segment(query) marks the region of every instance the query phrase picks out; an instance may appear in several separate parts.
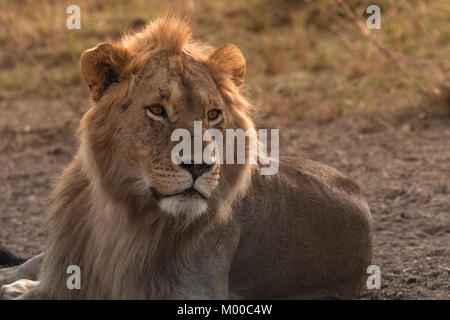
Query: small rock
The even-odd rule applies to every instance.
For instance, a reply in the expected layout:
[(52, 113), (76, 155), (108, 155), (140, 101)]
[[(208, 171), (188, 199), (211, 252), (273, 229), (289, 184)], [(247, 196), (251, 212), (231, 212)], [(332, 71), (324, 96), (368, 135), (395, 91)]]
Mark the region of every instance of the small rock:
[(411, 277), (407, 279), (407, 282), (411, 284), (414, 283), (418, 282), (416, 281), (418, 280), (414, 277)]
[(440, 272), (438, 271), (434, 271), (429, 273), (429, 277), (431, 277), (435, 278), (439, 276), (440, 274)]
[(404, 219), (409, 219), (410, 217), (408, 213), (404, 212), (403, 211), (400, 215), (401, 218)]

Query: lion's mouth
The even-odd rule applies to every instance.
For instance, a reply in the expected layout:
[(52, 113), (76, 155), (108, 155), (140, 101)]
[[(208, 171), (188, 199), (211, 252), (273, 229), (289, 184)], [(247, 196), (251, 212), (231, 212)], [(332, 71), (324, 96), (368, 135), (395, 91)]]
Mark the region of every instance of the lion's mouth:
[(175, 193), (171, 194), (163, 194), (159, 192), (153, 188), (151, 188), (151, 191), (156, 200), (159, 200), (176, 196), (182, 196), (191, 197), (198, 196), (207, 201), (207, 197), (199, 191), (197, 190), (192, 186), (193, 187), (191, 187), (180, 192)]

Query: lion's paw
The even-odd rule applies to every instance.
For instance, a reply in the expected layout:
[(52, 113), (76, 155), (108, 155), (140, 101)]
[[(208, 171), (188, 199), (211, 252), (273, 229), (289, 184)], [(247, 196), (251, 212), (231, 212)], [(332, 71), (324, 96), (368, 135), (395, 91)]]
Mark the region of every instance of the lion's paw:
[(8, 285), (3, 285), (0, 290), (0, 300), (12, 300), (17, 298), (23, 294), (28, 292), (30, 290), (35, 287), (39, 284), (39, 281), (35, 281), (24, 279), (22, 279)]

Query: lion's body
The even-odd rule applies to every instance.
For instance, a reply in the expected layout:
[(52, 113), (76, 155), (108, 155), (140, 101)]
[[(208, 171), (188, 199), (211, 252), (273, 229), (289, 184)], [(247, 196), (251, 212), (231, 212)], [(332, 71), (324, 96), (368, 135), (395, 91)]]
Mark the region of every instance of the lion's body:
[[(356, 185), (333, 169), (315, 162), (301, 159), (281, 158), (280, 173), (274, 176), (262, 176), (255, 172), (252, 178), (252, 183), (245, 197), (235, 202), (232, 212), (233, 219), (225, 223), (204, 224), (204, 234), (198, 224), (191, 230), (188, 226), (183, 233), (174, 234), (173, 230), (180, 230), (174, 221), (170, 222), (156, 234), (152, 232), (155, 223), (149, 211), (146, 219), (139, 219), (139, 223), (127, 226), (114, 223), (102, 226), (104, 230), (95, 230), (95, 223), (89, 215), (88, 201), (84, 197), (87, 182), (77, 176), (76, 167), (69, 168), (65, 174), (70, 178), (72, 186), (77, 185), (67, 196), (67, 211), (71, 216), (61, 218), (61, 230), (51, 230), (51, 242), (61, 254), (47, 259), (41, 274), (42, 288), (32, 295), (48, 298), (106, 299), (111, 298), (133, 299), (168, 298), (184, 297), (189, 298), (281, 298), (304, 297), (356, 297), (364, 284), (366, 269), (371, 260), (370, 212)], [(68, 290), (66, 286), (66, 269), (71, 263), (81, 267), (82, 290)], [(183, 272), (183, 268), (194, 269), (206, 278), (205, 282), (215, 283), (216, 287), (207, 288), (195, 287), (199, 279)], [(178, 287), (179, 277), (186, 277), (182, 280), (193, 287), (179, 286), (176, 293), (171, 290)], [(175, 261), (188, 252), (186, 259), (177, 267)], [(48, 253), (54, 252), (50, 246)]]
[[(190, 33), (187, 24), (178, 18), (169, 17), (152, 24), (139, 34), (125, 38), (120, 44), (102, 44), (84, 53), (81, 59), (82, 72), (91, 89), (92, 107), (82, 119), (79, 134), (80, 144), (76, 157), (62, 175), (53, 192), (47, 215), (48, 246), (39, 276), (40, 284), (23, 298), (78, 299), (103, 299), (226, 298), (230, 297), (259, 298), (311, 297), (318, 294), (332, 296), (358, 296), (364, 282), (366, 269), (371, 259), (371, 217), (367, 204), (356, 185), (334, 169), (308, 160), (281, 158), (279, 173), (272, 176), (261, 176), (259, 167), (250, 164), (247, 156), (245, 164), (186, 165), (173, 163), (171, 133), (179, 127), (192, 133), (194, 120), (200, 120), (204, 129), (213, 128), (223, 132), (228, 128), (254, 132), (254, 125), (249, 115), (251, 107), (238, 91), (245, 73), (245, 59), (236, 47), (228, 46), (215, 50), (189, 40)], [(68, 290), (66, 269), (72, 265), (80, 266), (81, 273), (81, 289)]]
[(367, 267), (371, 260), (370, 211), (357, 186), (351, 181), (334, 169), (313, 161), (291, 158), (281, 158), (280, 170), (276, 176), (256, 176), (254, 180), (245, 201), (240, 201), (236, 208), (238, 220), (242, 230), (237, 251), (231, 268), (230, 283), (238, 297), (259, 298), (338, 296), (353, 297), (357, 296), (365, 283)]

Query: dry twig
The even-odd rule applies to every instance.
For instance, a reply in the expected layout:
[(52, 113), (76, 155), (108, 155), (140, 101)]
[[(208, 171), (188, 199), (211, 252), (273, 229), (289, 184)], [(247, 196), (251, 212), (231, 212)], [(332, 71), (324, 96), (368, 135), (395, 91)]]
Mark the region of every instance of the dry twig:
[[(364, 24), (352, 10), (345, 1), (341, 0), (333, 0), (333, 5), (338, 9), (342, 10), (345, 15), (356, 25), (358, 29), (365, 38), (371, 43), (382, 53), (389, 59), (390, 59), (400, 72), (406, 77), (407, 81), (411, 83), (415, 87), (419, 90), (423, 90), (423, 85), (417, 82), (417, 80), (409, 74), (404, 65), (407, 63), (411, 63), (410, 59), (403, 57), (397, 53), (395, 53), (391, 50), (385, 46), (372, 35), (369, 30)], [(434, 92), (434, 88), (427, 85), (426, 91), (433, 93)]]

